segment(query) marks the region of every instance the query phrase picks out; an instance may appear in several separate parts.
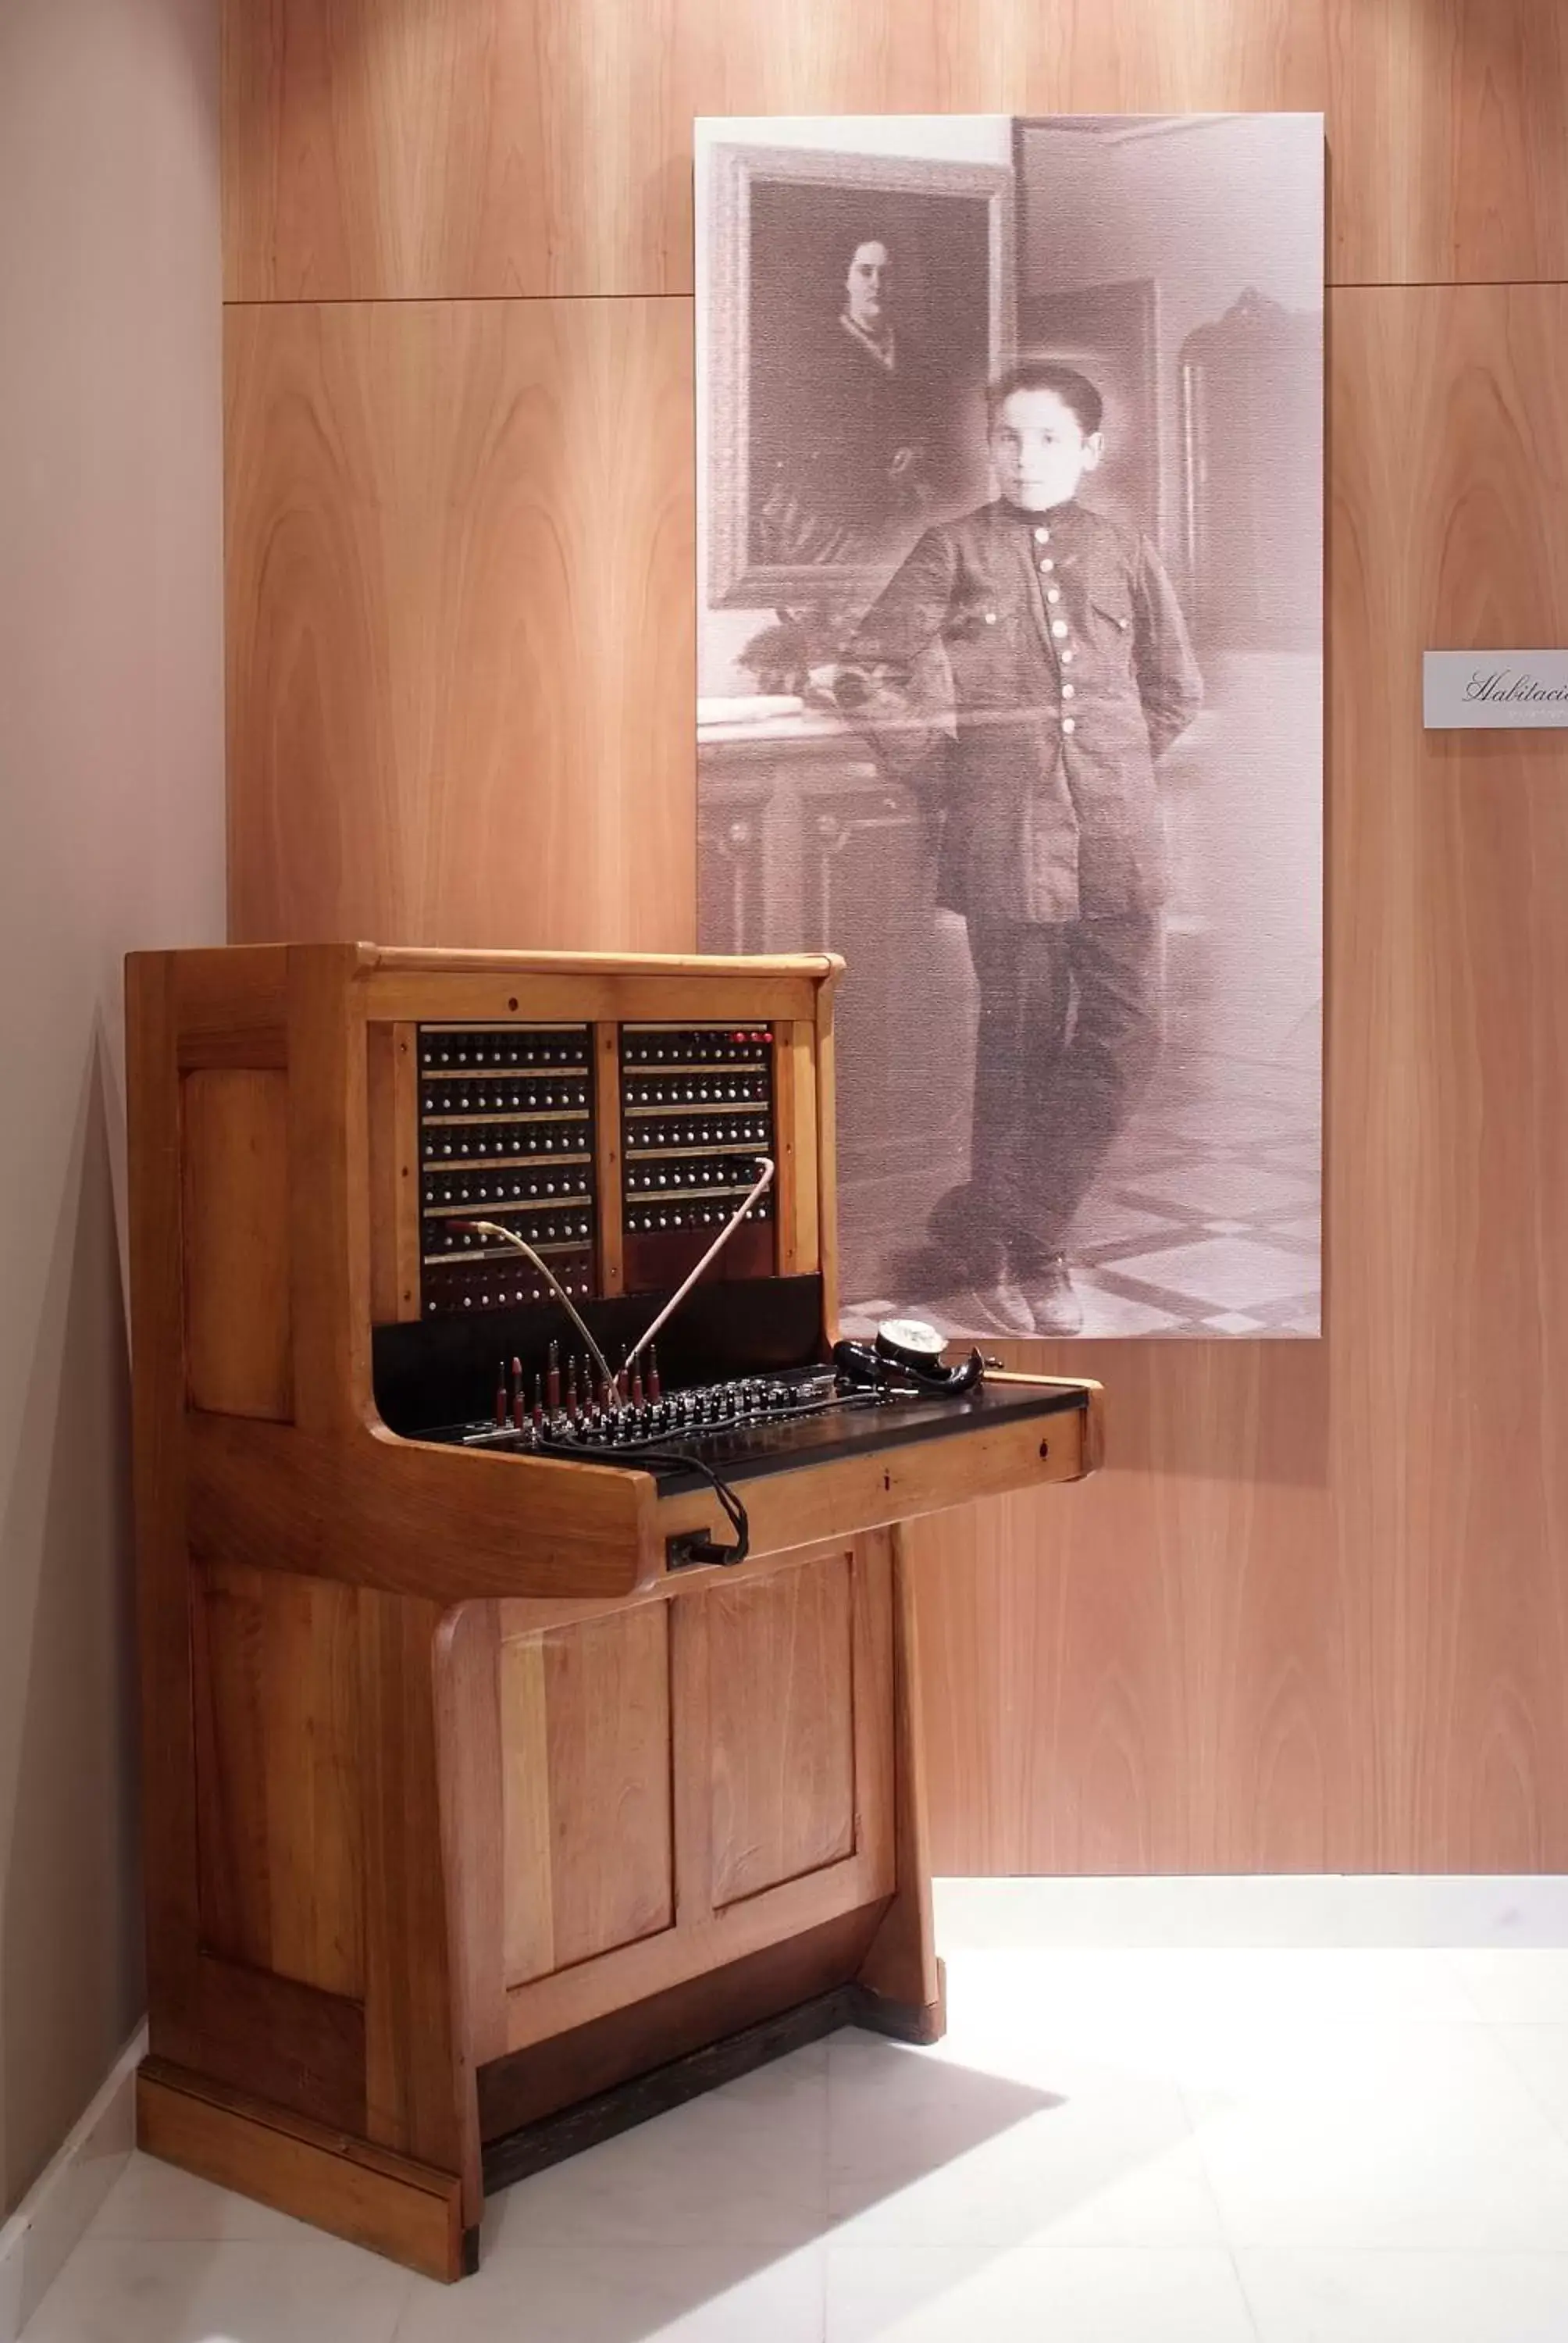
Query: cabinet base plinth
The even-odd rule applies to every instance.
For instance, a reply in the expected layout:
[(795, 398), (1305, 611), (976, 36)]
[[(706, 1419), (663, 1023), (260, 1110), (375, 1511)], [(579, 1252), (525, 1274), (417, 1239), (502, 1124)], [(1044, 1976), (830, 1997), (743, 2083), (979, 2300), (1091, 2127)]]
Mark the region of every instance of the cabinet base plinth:
[(483, 2169), (486, 2196), (580, 2153), (849, 2026), (910, 2043), (928, 2044), (940, 2039), (945, 2028), (945, 1997), (924, 2009), (893, 2002), (849, 1981), (487, 2142), (484, 2150)]
[(200, 2077), (155, 2056), (137, 2070), (136, 2144), (149, 2154), (446, 2283), (471, 2274), (477, 2268), (478, 2232), (462, 2227), (460, 2179)]

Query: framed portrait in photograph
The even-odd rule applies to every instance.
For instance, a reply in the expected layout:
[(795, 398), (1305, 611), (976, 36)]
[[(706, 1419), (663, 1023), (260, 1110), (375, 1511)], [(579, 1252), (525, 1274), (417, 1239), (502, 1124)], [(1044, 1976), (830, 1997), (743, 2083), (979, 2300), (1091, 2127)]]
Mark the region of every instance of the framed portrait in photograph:
[(707, 149), (706, 224), (711, 267), (707, 361), (711, 400), (709, 443), (709, 599), (714, 606), (766, 607), (853, 588), (889, 567), (933, 518), (960, 506), (976, 483), (974, 414), (1011, 335), (1011, 173), (994, 165), (714, 144)]

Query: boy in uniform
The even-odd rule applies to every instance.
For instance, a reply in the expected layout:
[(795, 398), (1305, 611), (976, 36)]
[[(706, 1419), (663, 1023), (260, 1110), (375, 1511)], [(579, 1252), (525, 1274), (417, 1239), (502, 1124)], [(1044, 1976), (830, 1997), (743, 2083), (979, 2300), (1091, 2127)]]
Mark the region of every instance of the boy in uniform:
[(1102, 401), (1096, 387), (1074, 368), (1041, 361), (1015, 366), (989, 392), (989, 447), (1000, 497), (974, 511), (927, 529), (856, 629), (835, 679), (837, 699), (899, 776), (939, 789), (943, 814), (937, 901), (964, 915), (980, 995), (970, 1177), (934, 1207), (930, 1231), (950, 1260), (958, 1309), (984, 1331), (1061, 1336), (1082, 1329), (1065, 1252), (1073, 1221), (1111, 1142), (1147, 1086), (1158, 1058), (1162, 1014), (1164, 855), (1153, 766), (1199, 710), (1202, 688), (1181, 611), (1156, 550), (1145, 538), (1078, 502), (1079, 486), (1101, 460)]

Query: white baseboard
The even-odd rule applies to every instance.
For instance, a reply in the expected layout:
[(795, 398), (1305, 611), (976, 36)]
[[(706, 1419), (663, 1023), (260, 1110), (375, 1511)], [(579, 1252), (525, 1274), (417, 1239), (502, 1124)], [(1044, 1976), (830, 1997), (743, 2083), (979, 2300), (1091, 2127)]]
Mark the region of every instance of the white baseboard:
[(1294, 1875), (942, 1879), (935, 1883), (938, 1944), (945, 1951), (1098, 1946), (1377, 1947), (1568, 1947), (1568, 1875)]
[(145, 2025), (122, 2052), (106, 2081), (54, 2158), (0, 2231), (0, 2343), (15, 2343), (128, 2160), (135, 2140), (135, 2072), (148, 2047)]

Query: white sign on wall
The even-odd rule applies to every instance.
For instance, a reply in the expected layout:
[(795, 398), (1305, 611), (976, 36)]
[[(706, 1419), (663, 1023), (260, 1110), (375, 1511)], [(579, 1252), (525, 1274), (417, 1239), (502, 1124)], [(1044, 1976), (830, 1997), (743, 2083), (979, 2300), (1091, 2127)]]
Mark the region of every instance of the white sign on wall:
[(1427, 650), (1423, 662), (1423, 705), (1425, 729), (1480, 729), (1568, 728), (1568, 650)]

